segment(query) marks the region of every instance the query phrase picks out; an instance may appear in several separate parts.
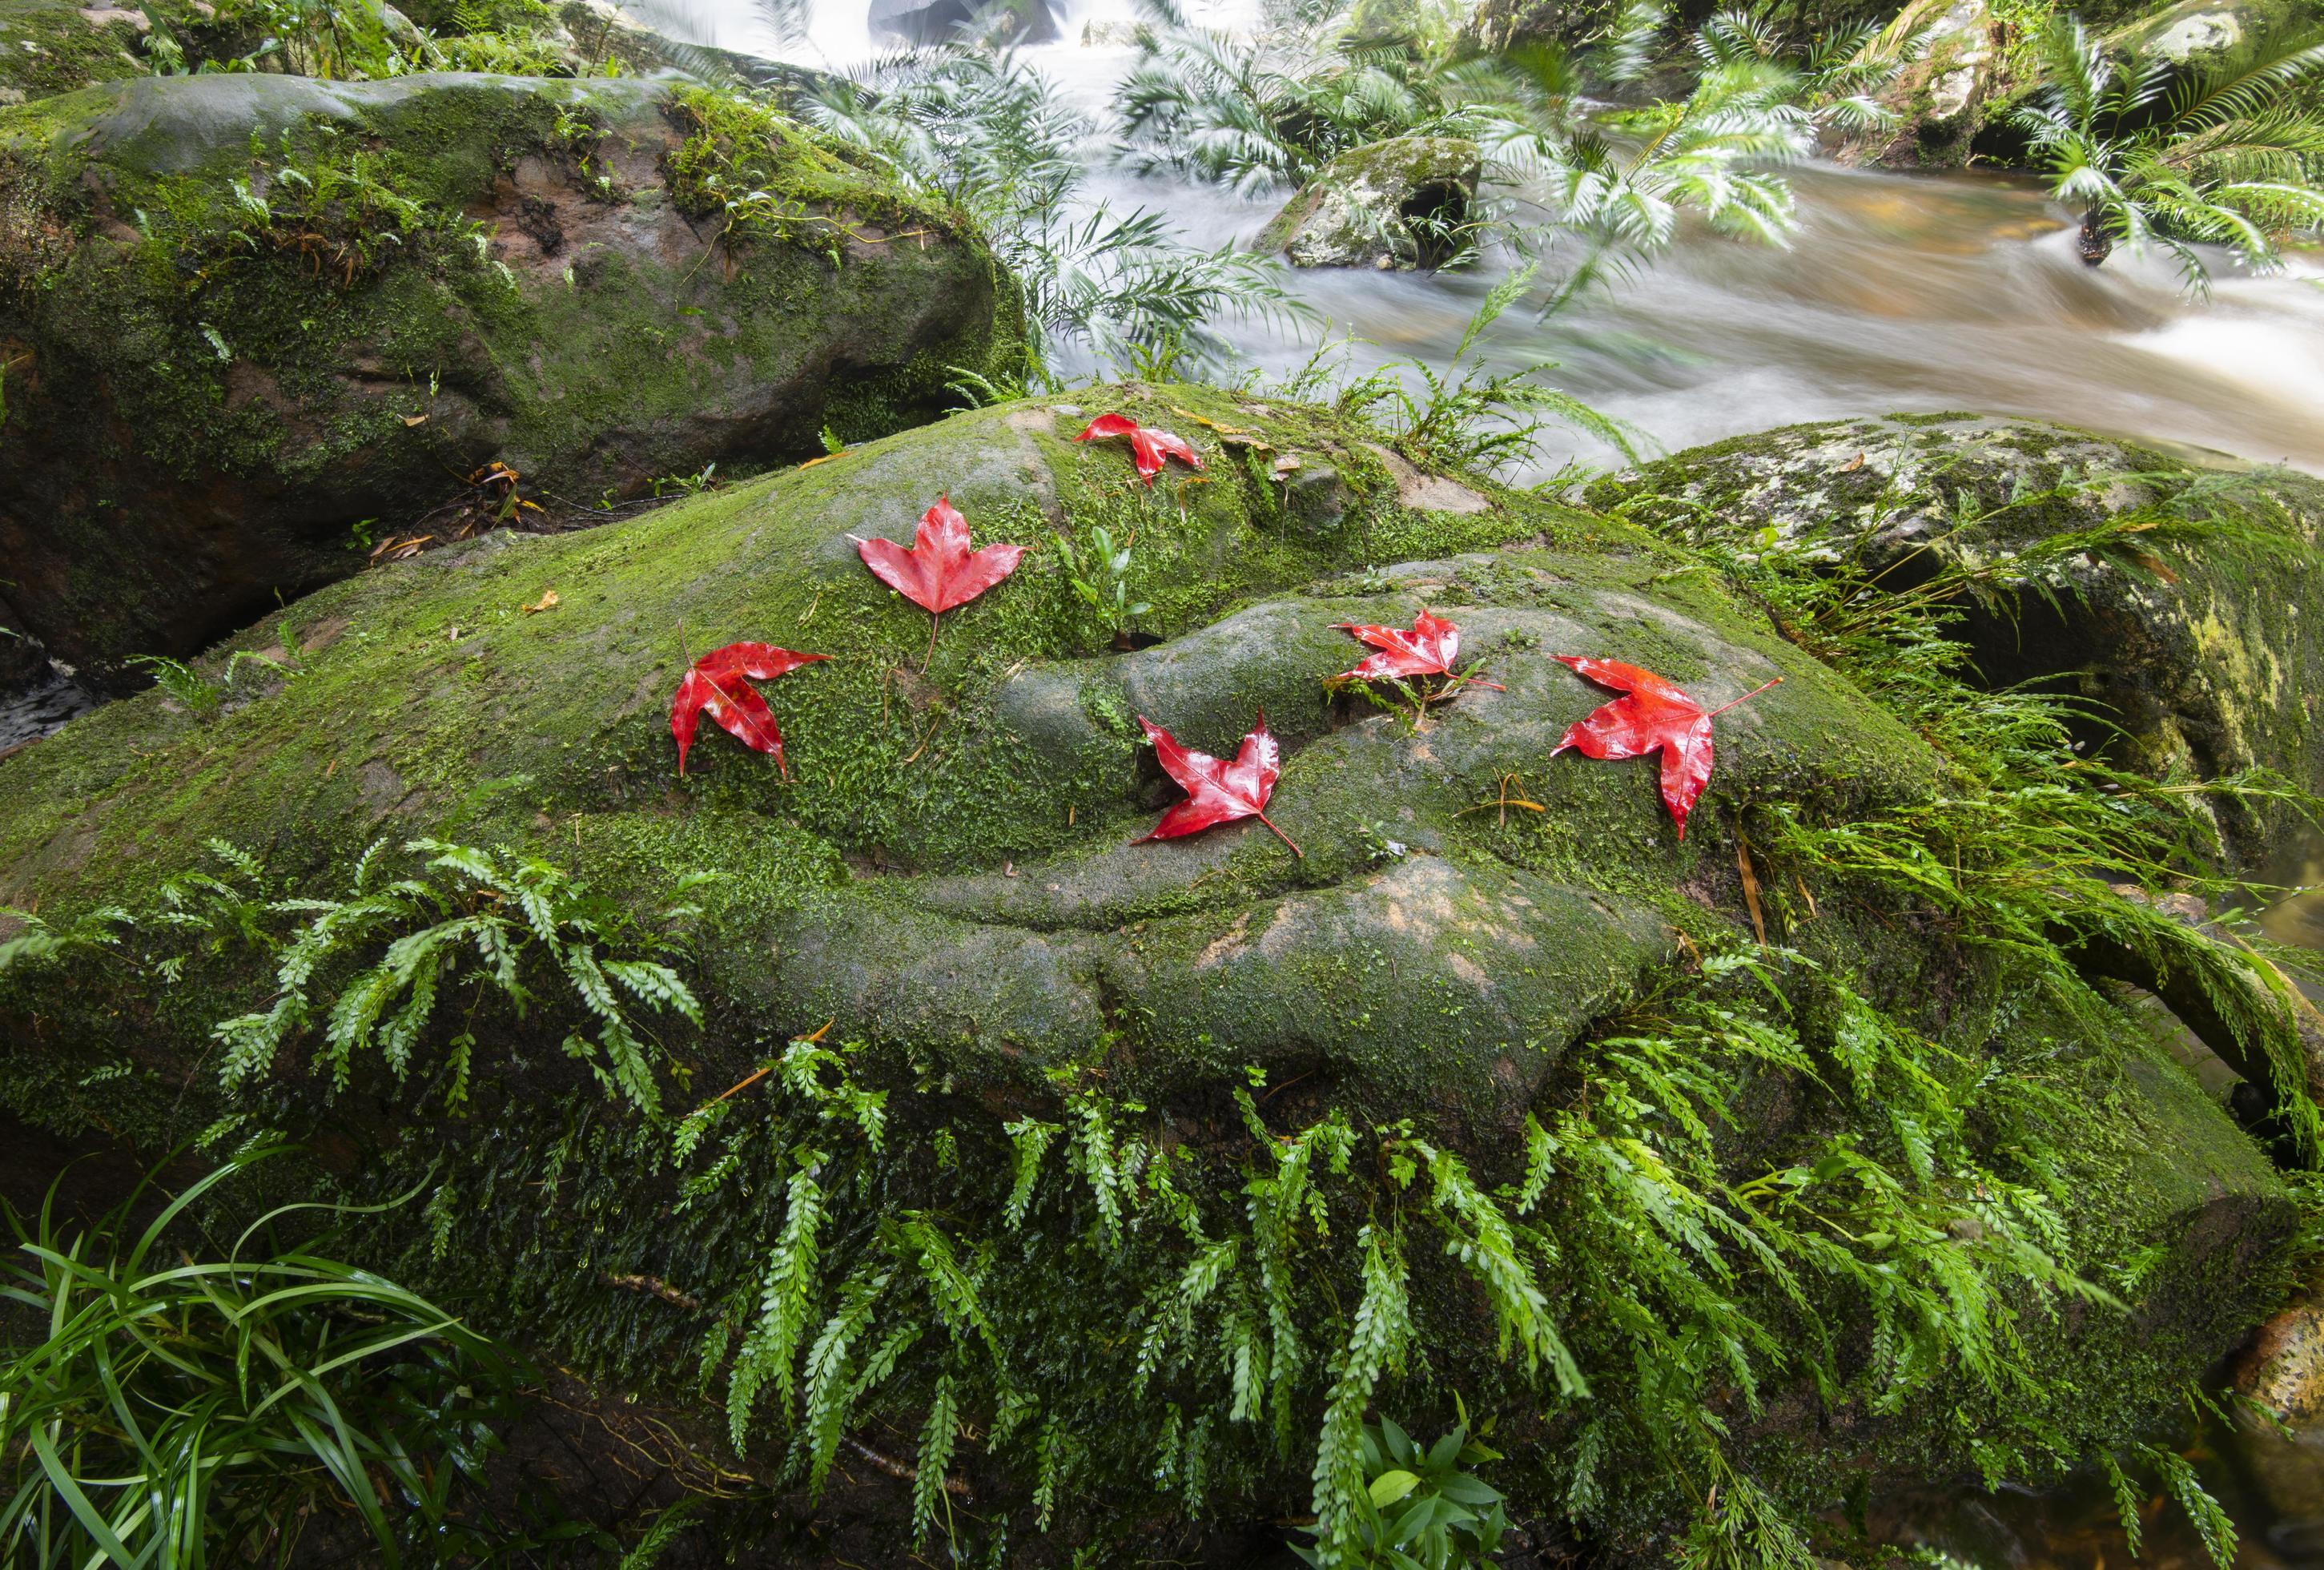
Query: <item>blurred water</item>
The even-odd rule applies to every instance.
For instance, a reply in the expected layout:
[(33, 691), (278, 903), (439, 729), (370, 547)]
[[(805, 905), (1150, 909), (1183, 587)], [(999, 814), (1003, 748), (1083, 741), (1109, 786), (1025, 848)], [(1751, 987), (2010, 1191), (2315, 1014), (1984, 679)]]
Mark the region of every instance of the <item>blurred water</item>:
[[(1692, 229), (1655, 265), (1547, 323), (1521, 308), (1501, 318), (1482, 346), (1496, 369), (1551, 358), (1561, 365), (1544, 378), (1635, 426), (1650, 449), (1669, 450), (1790, 421), (1894, 411), (1969, 410), (2034, 416), (2324, 472), (2324, 263), (2302, 258), (2284, 276), (2249, 278), (2219, 257), (2213, 299), (2190, 301), (2163, 258), (2117, 255), (2093, 271), (2073, 254), (2070, 217), (2029, 179), (1990, 173), (1902, 174), (1814, 164), (1792, 171), (1802, 225), (1790, 247), (1777, 250)], [(1496, 256), (1470, 270), (1428, 274), (1317, 269), (1286, 274), (1311, 320), (1225, 322), (1226, 335), (1262, 370), (1278, 374), (1305, 361), (1324, 332), (1357, 337), (1349, 363), (1362, 370), (1408, 355), (1443, 369), (1479, 300), (1515, 258)], [(1107, 147), (1094, 147), (1088, 196), (1120, 209), (1159, 208), (1198, 245), (1250, 241), (1288, 193), (1250, 199), (1109, 166)], [(1064, 16), (1065, 42), (1023, 51), (1074, 101), (1099, 111), (1131, 58), (1129, 49), (1079, 44), (1084, 23), (1127, 20), (1129, 0), (1078, 0)], [(724, 0), (736, 10), (717, 42), (842, 69), (867, 56), (863, 0), (819, 0), (805, 43), (785, 47), (752, 21), (745, 0)], [(1257, 0), (1193, 6), (1196, 20), (1226, 28), (1249, 25)], [(1612, 451), (1579, 437), (1557, 443), (1548, 457), (1609, 461)]]

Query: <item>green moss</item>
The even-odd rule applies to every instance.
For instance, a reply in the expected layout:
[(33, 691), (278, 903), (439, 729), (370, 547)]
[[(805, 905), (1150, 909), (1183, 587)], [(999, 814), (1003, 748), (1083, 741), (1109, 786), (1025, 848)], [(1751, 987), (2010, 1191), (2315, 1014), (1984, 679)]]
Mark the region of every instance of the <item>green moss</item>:
[(147, 68), (141, 29), (124, 19), (94, 24), (75, 0), (0, 0), (0, 104), (36, 100), (76, 90), (94, 83), (144, 75)]
[[(2306, 476), (2228, 465), (2054, 425), (1950, 413), (1783, 428), (1696, 448), (1591, 486), (1587, 499), (1676, 538), (1695, 538), (1704, 526), (1767, 525), (1783, 540), (1895, 554), (1926, 536), (1942, 557), (2006, 558), (2046, 537), (2144, 517), (2159, 531), (2134, 556), (2088, 559), (2051, 572), (2048, 587), (1969, 608), (1959, 628), (1993, 682), (2068, 681), (2094, 706), (2087, 743), (2156, 777), (2221, 780), (2259, 770), (2301, 783), (2324, 777), (2324, 733), (2299, 674), (2324, 657), (2324, 633), (2296, 608), (2308, 596), (2286, 583), (2323, 587), (2314, 547), (2324, 526), (2324, 486)], [(2249, 868), (2270, 866), (2299, 828), (2295, 815), (2256, 802), (2219, 808), (2229, 858)]]
[[(727, 471), (817, 453), (824, 428), (868, 438), (941, 412), (955, 367), (1005, 381), (1021, 371), (1025, 350), (1017, 291), (964, 226), (816, 147), (778, 115), (688, 89), (674, 108), (644, 83), (413, 78), (350, 87), (277, 77), (208, 77), (93, 90), (0, 115), (0, 164), (16, 170), (32, 201), (10, 209), (0, 242), (0, 333), (29, 350), (12, 373), (9, 432), (55, 460), (10, 476), (5, 503), (48, 519), (27, 575), (54, 583), (36, 632), (69, 658), (92, 662), (208, 636), (243, 604), (323, 582), (360, 564), (345, 548), (358, 522), (377, 536), (438, 505), (463, 476), (497, 457), (573, 509), (716, 461)], [(701, 197), (706, 130), (684, 136), (665, 114), (719, 127), (719, 159), (782, 206), (781, 224), (743, 223), (706, 252), (669, 235), (666, 204)], [(244, 538), (226, 587), (186, 581), (187, 553), (145, 541), (188, 514), (226, 513)], [(780, 159), (735, 164), (734, 121)], [(85, 182), (83, 142), (95, 134), (107, 149)]]

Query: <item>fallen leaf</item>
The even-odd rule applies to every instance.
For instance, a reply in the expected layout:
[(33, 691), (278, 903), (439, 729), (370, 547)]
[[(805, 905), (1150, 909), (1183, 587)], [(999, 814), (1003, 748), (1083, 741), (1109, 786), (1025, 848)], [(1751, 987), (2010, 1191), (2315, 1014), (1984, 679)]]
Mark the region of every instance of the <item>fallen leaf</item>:
[(426, 422), (429, 417), (425, 414), (403, 416), (403, 421), (407, 428), (416, 427)]
[(1570, 726), (1551, 756), (1570, 747), (1595, 760), (1625, 760), (1661, 750), (1660, 791), (1683, 840), (1687, 816), (1709, 781), (1713, 767), (1712, 717), (1780, 682), (1779, 677), (1709, 713), (1683, 691), (1656, 674), (1621, 661), (1562, 655), (1554, 657), (1583, 677), (1623, 694)]
[(787, 779), (782, 734), (764, 698), (750, 682), (778, 678), (803, 665), (825, 660), (828, 656), (797, 652), (761, 642), (740, 642), (710, 651), (694, 662), (682, 679), (670, 705), (670, 728), (678, 746), (681, 778), (700, 716), (706, 713), (746, 746), (772, 755)]
[(1149, 488), (1165, 466), (1166, 458), (1174, 457), (1199, 472), (1204, 465), (1195, 449), (1184, 439), (1169, 432), (1146, 428), (1126, 415), (1115, 413), (1096, 417), (1074, 440), (1083, 442), (1124, 435), (1130, 439), (1136, 471)]
[(537, 602), (521, 606), (521, 611), (528, 614), (536, 614), (554, 608), (561, 603), (558, 593), (553, 589), (547, 589)]
[(1188, 792), (1187, 799), (1170, 807), (1152, 831), (1135, 843), (1188, 835), (1223, 822), (1255, 817), (1299, 856), (1305, 853), (1267, 817), (1264, 810), (1280, 772), (1279, 745), (1266, 728), (1262, 710), (1252, 731), (1246, 735), (1235, 758), (1231, 762), (1182, 746), (1168, 731), (1139, 716), (1139, 719), (1166, 773)]
[(966, 604), (1013, 573), (1025, 547), (1000, 543), (972, 550), (970, 531), (964, 517), (942, 497), (920, 519), (914, 545), (908, 549), (885, 539), (855, 540), (860, 555), (876, 577), (935, 615)]
[(1249, 436), (1252, 434), (1248, 429), (1227, 425), (1176, 405), (1168, 405), (1173, 413), (1200, 424), (1222, 436)]
[(1736, 833), (1737, 859), (1747, 906), (1757, 942), (1762, 948), (1766, 947), (1766, 932), (1757, 876), (1752, 862), (1749, 842), (1742, 831), (1738, 818)]
[[(1458, 681), (1459, 674), (1454, 668), (1461, 644), (1458, 626), (1422, 608), (1409, 631), (1380, 625), (1349, 623), (1333, 624), (1377, 651), (1353, 668), (1328, 679), (1327, 685), (1374, 680), (1404, 680), (1417, 677), (1441, 677)], [(1499, 684), (1480, 682), (1499, 691)]]

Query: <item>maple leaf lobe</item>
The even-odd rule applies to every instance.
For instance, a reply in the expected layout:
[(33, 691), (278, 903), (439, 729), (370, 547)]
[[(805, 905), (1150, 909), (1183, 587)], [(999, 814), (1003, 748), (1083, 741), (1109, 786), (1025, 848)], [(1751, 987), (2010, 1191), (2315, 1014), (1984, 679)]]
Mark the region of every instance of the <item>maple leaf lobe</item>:
[(907, 549), (885, 539), (856, 540), (859, 554), (873, 575), (916, 604), (937, 615), (971, 601), (1014, 573), (1025, 547), (1013, 544), (996, 544), (972, 550), (970, 530), (965, 518), (949, 503), (948, 495), (931, 504), (918, 522), (914, 544)]
[(1265, 809), (1280, 773), (1280, 746), (1266, 726), (1262, 709), (1251, 732), (1245, 735), (1234, 759), (1228, 762), (1183, 746), (1169, 731), (1140, 716), (1137, 716), (1166, 773), (1188, 794), (1167, 809), (1155, 827), (1134, 843), (1186, 836), (1222, 823), (1255, 817), (1298, 855), (1299, 848), (1267, 818)]
[(702, 716), (706, 714), (748, 748), (773, 756), (785, 778), (788, 777), (780, 730), (765, 699), (751, 683), (751, 679), (773, 679), (804, 665), (823, 660), (828, 656), (797, 652), (763, 642), (742, 642), (723, 646), (697, 659), (682, 678), (670, 706), (670, 729), (677, 744), (681, 778)]

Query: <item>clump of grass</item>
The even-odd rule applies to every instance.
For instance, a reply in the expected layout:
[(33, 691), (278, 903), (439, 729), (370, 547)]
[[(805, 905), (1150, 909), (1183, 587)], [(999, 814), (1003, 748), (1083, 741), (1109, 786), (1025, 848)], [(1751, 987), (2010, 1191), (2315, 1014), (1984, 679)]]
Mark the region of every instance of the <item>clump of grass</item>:
[(310, 1522), (324, 1513), (351, 1516), (387, 1565), (400, 1564), (402, 1537), (415, 1522), (440, 1521), (484, 1454), (480, 1417), (493, 1391), (512, 1385), (516, 1367), (491, 1343), (412, 1291), (327, 1255), (323, 1240), (281, 1247), (272, 1241), (278, 1224), (308, 1205), (271, 1210), (224, 1248), (191, 1251), (176, 1242), (190, 1212), (272, 1150), (242, 1154), (189, 1186), (139, 1228), (145, 1185), (93, 1225), (73, 1226), (59, 1212), (55, 1189), (32, 1223), (9, 1212), (16, 1254), (0, 1269), (0, 1297), (26, 1315), (41, 1339), (0, 1351), (0, 1556), (26, 1570), (106, 1564), (181, 1570), (214, 1563), (287, 1562)]

